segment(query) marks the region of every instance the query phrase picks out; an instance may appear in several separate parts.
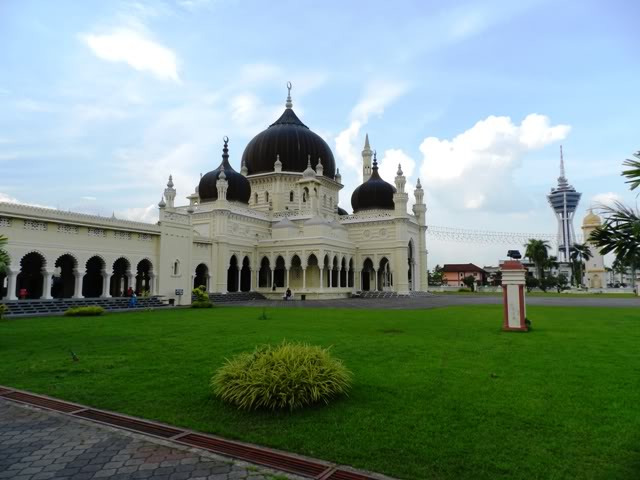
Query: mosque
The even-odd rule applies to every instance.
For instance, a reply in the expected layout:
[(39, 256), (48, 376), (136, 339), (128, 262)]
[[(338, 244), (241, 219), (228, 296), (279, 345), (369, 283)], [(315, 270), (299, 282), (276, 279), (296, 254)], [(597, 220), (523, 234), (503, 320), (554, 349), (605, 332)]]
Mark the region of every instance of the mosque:
[(342, 179), (329, 145), (300, 120), (293, 109), (290, 84), (285, 110), (276, 121), (250, 141), (242, 154), (240, 173), (231, 168), (229, 141), (225, 136), (220, 166), (202, 176), (193, 193), (187, 196), (188, 204), (177, 205), (177, 191), (170, 175), (159, 204), (159, 222), (152, 224), (16, 204), (0, 203), (0, 234), (8, 237), (9, 271), (0, 280), (1, 300), (66, 298), (119, 297), (130, 289), (189, 304), (191, 288), (204, 285), (209, 293), (258, 292), (269, 298), (280, 298), (289, 287), (295, 298), (316, 299), (343, 298), (362, 291), (385, 291), (400, 295), (427, 290), (426, 208), (422, 186), (418, 180), (412, 214), (407, 209), (406, 179), (399, 165), (393, 185), (381, 177), (367, 136), (362, 154), (363, 182), (351, 196), (352, 215), (338, 206)]

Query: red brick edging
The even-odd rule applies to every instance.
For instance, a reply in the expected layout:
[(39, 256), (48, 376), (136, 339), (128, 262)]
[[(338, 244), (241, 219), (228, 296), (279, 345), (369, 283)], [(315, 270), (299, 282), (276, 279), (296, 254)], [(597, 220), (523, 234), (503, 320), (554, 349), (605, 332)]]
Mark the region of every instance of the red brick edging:
[(59, 413), (105, 425), (151, 436), (183, 445), (193, 447), (283, 471), (312, 478), (318, 480), (379, 480), (386, 477), (370, 474), (319, 460), (276, 450), (244, 443), (156, 422), (98, 409), (0, 385), (0, 397), (15, 402), (55, 411)]

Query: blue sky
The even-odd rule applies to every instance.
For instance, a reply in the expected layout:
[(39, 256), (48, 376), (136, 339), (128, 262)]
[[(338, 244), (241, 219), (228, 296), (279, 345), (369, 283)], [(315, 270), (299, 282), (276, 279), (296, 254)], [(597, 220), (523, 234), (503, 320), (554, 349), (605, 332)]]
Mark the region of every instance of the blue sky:
[[(558, 176), (559, 145), (563, 144), (569, 180), (583, 195), (577, 219), (595, 202), (616, 198), (635, 203), (619, 174), (623, 160), (639, 149), (640, 63), (638, 59), (640, 3), (625, 1), (543, 1), (387, 2), (190, 0), (101, 2), (0, 0), (0, 195), (0, 199), (149, 221), (157, 218), (156, 206), (169, 174), (173, 174), (180, 198), (193, 192), (199, 175), (218, 166), (223, 135), (230, 136), (231, 159), (237, 170), (245, 144), (278, 117), (284, 107), (287, 80), (293, 81), (294, 108), (305, 123), (326, 139), (333, 150), (345, 184), (340, 204), (350, 210), (350, 192), (360, 181), (360, 154), (366, 131), (379, 156), (383, 175), (389, 182), (401, 161), (411, 189), (419, 177), (426, 192), (430, 225), (488, 230), (555, 233), (555, 219), (544, 197)], [(495, 264), (509, 246), (429, 242), (430, 263), (459, 262)]]

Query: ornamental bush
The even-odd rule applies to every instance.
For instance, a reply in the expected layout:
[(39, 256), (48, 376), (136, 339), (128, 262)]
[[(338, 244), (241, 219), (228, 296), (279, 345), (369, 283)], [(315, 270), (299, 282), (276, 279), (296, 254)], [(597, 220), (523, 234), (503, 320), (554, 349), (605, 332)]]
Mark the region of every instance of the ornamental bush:
[(6, 305), (2, 304), (0, 304), (0, 318), (1, 320), (8, 309), (8, 307)]
[(192, 304), (192, 308), (210, 308), (213, 306), (211, 302), (205, 286), (202, 285), (192, 290), (192, 294), (195, 298)]
[(350, 388), (352, 375), (340, 360), (333, 357), (327, 348), (300, 343), (291, 343), (284, 341), (277, 346), (267, 345), (258, 347), (251, 353), (242, 353), (227, 361), (216, 373), (212, 379), (211, 384), (217, 396), (241, 409), (248, 410), (264, 409), (279, 410), (287, 409), (291, 411), (313, 404), (322, 402), (326, 404), (335, 397), (346, 394)]
[(81, 307), (74, 307), (67, 309), (64, 313), (65, 316), (98, 316), (102, 315), (106, 312), (102, 307), (98, 306), (85, 306)]

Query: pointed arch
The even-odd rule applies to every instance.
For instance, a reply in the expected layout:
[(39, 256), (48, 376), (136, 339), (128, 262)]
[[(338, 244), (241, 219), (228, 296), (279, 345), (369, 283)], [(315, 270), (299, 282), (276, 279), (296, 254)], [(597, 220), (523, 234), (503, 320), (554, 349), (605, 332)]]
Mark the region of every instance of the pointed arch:
[(272, 280), (270, 260), (267, 256), (263, 256), (260, 263), (258, 286), (260, 288), (272, 288)]
[(339, 279), (339, 286), (342, 288), (347, 287), (347, 267), (346, 258), (347, 257), (343, 256), (340, 264)]
[(83, 278), (82, 291), (83, 298), (96, 298), (102, 295), (104, 288), (104, 277), (106, 266), (106, 262), (101, 255), (94, 255), (88, 259), (85, 265), (85, 274)]
[(251, 265), (249, 257), (245, 256), (243, 259), (240, 274), (240, 291), (245, 292), (249, 292), (251, 289)]
[(274, 271), (274, 286), (277, 288), (282, 288), (285, 286), (286, 270), (286, 266), (284, 258), (282, 256), (278, 256), (276, 259)]
[(77, 271), (79, 263), (76, 257), (70, 253), (66, 253), (59, 256), (54, 263), (55, 269), (52, 281), (52, 291), (51, 293), (53, 298), (70, 298), (74, 295), (75, 285), (75, 272)]
[(393, 279), (390, 266), (390, 262), (386, 256), (383, 256), (379, 262), (377, 276), (377, 286), (379, 291), (383, 291), (390, 290), (393, 284)]
[(361, 274), (362, 275), (361, 282), (361, 289), (364, 291), (370, 291), (375, 289), (375, 273), (374, 264), (371, 258), (366, 257), (363, 262), (363, 266)]
[(303, 274), (302, 263), (300, 257), (296, 254), (294, 254), (291, 259), (291, 265), (289, 273), (289, 288), (295, 291), (303, 288)]
[(131, 263), (128, 258), (121, 256), (113, 262), (112, 269), (112, 274), (110, 282), (110, 295), (113, 297), (118, 297), (127, 296), (130, 287), (132, 291), (134, 287), (130, 284), (131, 270)]
[(136, 268), (135, 285), (134, 289), (137, 295), (150, 294), (152, 293), (151, 280), (153, 273), (153, 265), (150, 259), (144, 258), (137, 263)]
[[(43, 291), (44, 287), (44, 279), (43, 272), (46, 267), (46, 258), (40, 251), (32, 250), (23, 256), (20, 261), (20, 271), (17, 277), (15, 294), (19, 297), (24, 297), (30, 299), (37, 299), (42, 297), (46, 292)], [(20, 295), (21, 290), (25, 291), (26, 295)]]
[(195, 271), (193, 288), (197, 288), (204, 285), (208, 292), (209, 274), (209, 268), (207, 264), (203, 262), (197, 265)]
[(239, 292), (239, 274), (240, 276), (238, 260), (234, 253), (230, 258), (228, 267), (227, 272), (227, 292)]

